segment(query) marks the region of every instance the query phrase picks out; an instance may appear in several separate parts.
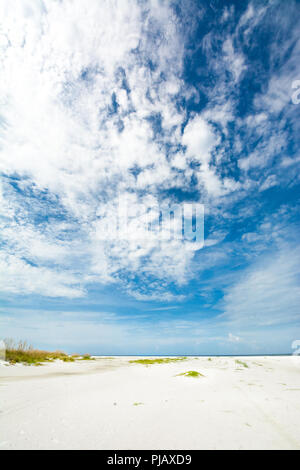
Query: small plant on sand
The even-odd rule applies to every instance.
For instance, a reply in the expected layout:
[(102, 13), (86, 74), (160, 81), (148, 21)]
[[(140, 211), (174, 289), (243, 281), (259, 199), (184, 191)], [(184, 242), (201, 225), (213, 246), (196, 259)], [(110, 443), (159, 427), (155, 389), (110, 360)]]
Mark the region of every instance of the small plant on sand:
[(132, 404), (134, 405), (132, 406), (139, 406), (144, 404), (141, 402), (136, 402)]
[(60, 359), (64, 362), (75, 362), (75, 358), (72, 356), (62, 356)]
[(236, 364), (243, 366), (245, 368), (249, 368), (249, 366), (247, 365), (248, 364), (240, 360), (236, 360), (236, 362), (235, 360)]
[(148, 366), (148, 365), (159, 364), (167, 364), (176, 362), (180, 361), (184, 361), (187, 360), (187, 357), (176, 357), (174, 358), (162, 358), (150, 359), (146, 359), (130, 360), (129, 363), (133, 363), (140, 364)]
[(84, 354), (81, 359), (82, 360), (86, 361), (90, 360), (94, 360), (94, 358), (93, 358), (88, 354)]
[(182, 376), (195, 378), (204, 377), (204, 375), (199, 372), (195, 371), (189, 371), (175, 375), (178, 376)]

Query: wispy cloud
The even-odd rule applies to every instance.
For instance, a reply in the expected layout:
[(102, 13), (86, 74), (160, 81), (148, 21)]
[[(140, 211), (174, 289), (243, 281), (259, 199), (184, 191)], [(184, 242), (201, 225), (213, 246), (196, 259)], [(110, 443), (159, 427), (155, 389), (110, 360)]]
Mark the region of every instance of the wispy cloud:
[[(243, 325), (275, 326), (298, 321), (298, 273), (296, 269), (299, 198), (299, 107), (291, 101), (292, 81), (300, 79), (299, 4), (291, 0), (287, 6), (278, 1), (265, 3), (250, 1), (243, 4), (222, 4), (150, 0), (90, 0), (87, 7), (84, 2), (41, 0), (3, 0), (0, 4), (0, 102), (0, 293), (6, 300), (44, 298), (48, 301), (101, 302), (106, 295), (111, 299), (116, 295), (148, 308), (156, 307), (163, 317), (167, 312), (165, 303), (197, 307), (199, 312), (210, 312), (211, 323), (189, 323), (185, 331), (203, 344), (203, 335), (227, 345), (244, 347), (247, 341)], [(175, 240), (101, 237), (103, 227), (112, 223), (110, 214), (115, 214), (120, 200), (127, 202), (136, 215), (130, 219), (129, 231), (132, 235), (141, 221), (145, 226), (145, 207), (190, 202), (205, 203), (205, 248)], [(174, 324), (168, 334), (183, 346), (183, 337), (172, 334)]]
[(284, 248), (277, 252), (265, 256), (253, 265), (241, 275), (241, 279), (228, 289), (224, 299), (224, 313), (222, 317), (231, 324), (237, 325), (245, 329), (255, 326), (257, 328), (276, 325), (291, 324), (295, 322), (299, 319), (300, 311), (300, 290), (299, 286), (300, 272), (300, 257), (298, 247), (292, 248)]

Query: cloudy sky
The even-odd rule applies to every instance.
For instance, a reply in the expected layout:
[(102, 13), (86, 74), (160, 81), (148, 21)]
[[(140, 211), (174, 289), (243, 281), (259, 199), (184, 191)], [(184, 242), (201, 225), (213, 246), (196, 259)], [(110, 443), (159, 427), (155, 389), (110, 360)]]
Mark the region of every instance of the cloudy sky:
[[(0, 336), (28, 340), (38, 347), (104, 354), (221, 354), (290, 353), (292, 340), (300, 339), (300, 276), (299, 207), (300, 185), (300, 5), (298, 1), (110, 0), (0, 0)], [(121, 200), (136, 210), (132, 222), (143, 217), (140, 207), (193, 203), (205, 204), (205, 246), (169, 239), (101, 236), (102, 224), (109, 223)]]

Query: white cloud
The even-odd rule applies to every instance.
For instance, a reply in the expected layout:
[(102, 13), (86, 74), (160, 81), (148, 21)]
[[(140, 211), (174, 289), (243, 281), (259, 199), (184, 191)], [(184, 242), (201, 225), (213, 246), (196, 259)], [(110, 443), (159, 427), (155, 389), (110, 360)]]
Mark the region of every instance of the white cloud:
[(237, 34), (243, 34), (244, 39), (249, 43), (252, 34), (256, 27), (261, 23), (265, 16), (268, 11), (269, 5), (264, 6), (259, 8), (254, 2), (249, 2), (248, 6), (245, 12), (241, 17), (237, 26)]
[(300, 162), (300, 156), (298, 157), (293, 157), (295, 158), (289, 157), (284, 157), (282, 160), (280, 165), (283, 167), (288, 167), (296, 164)]
[[(196, 174), (198, 179), (199, 187), (204, 187), (208, 195), (214, 198), (235, 190), (239, 188), (239, 184), (228, 178), (221, 178), (217, 173), (217, 168), (212, 162), (213, 154), (221, 140), (217, 132), (214, 128), (204, 117), (210, 119), (214, 115), (213, 111), (207, 111), (201, 116), (197, 115), (190, 119), (184, 130), (182, 138), (182, 144), (186, 146), (185, 157), (189, 160), (201, 163), (200, 167)], [(175, 165), (184, 165), (183, 156), (180, 154), (179, 161), (175, 159)], [(222, 117), (217, 116), (215, 120), (222, 119)]]
[(258, 110), (262, 109), (267, 112), (277, 115), (285, 109), (287, 115), (292, 116), (295, 111), (294, 106), (292, 106), (292, 85), (293, 81), (299, 78), (300, 74), (299, 57), (300, 59), (300, 43), (298, 29), (295, 19), (298, 15), (299, 9), (297, 2), (291, 1), (288, 5), (286, 4), (279, 8), (278, 5), (270, 3), (267, 7), (260, 9), (253, 22), (253, 28), (263, 18), (265, 13), (267, 12), (269, 22), (277, 32), (276, 38), (270, 46), (269, 61), (271, 68), (266, 88), (264, 88), (263, 92), (256, 95), (254, 102)]
[(265, 180), (261, 186), (260, 189), (260, 191), (263, 191), (268, 189), (277, 185), (278, 183), (276, 175), (269, 175)]
[[(137, 191), (146, 191), (156, 199), (157, 188), (187, 186), (192, 174), (187, 156), (175, 156), (171, 162), (166, 158), (165, 143), (176, 148), (182, 141), (181, 126), (185, 119), (185, 112), (178, 112), (174, 99), (175, 94), (186, 92), (181, 76), (183, 49), (184, 45), (173, 19), (174, 14), (167, 4), (153, 0), (144, 5), (134, 0), (112, 2), (91, 0), (88, 6), (68, 0), (60, 2), (19, 0), (13, 5), (5, 0), (0, 5), (3, 22), (1, 26), (1, 72), (2, 118), (0, 171), (7, 176), (17, 176), (17, 189), (11, 188), (7, 181), (1, 190), (2, 273), (1, 291), (5, 292), (34, 293), (50, 296), (82, 296), (88, 283), (124, 282), (123, 272), (140, 272), (146, 282), (149, 275), (181, 284), (188, 280), (193, 250), (183, 250), (179, 242), (142, 241), (128, 240), (121, 243), (111, 240), (99, 241), (100, 216), (104, 224), (116, 209), (118, 198), (126, 198), (130, 193), (132, 206), (141, 201)], [(198, 131), (202, 132), (197, 149), (206, 160), (217, 141), (208, 123), (199, 121)], [(166, 286), (157, 287), (157, 292), (135, 294), (171, 298)], [(212, 170), (203, 171), (202, 181), (214, 192)], [(157, 135), (150, 121), (160, 117), (162, 135)], [(68, 229), (59, 226), (57, 216), (61, 216)], [(156, 68), (151, 71), (147, 64), (151, 59)], [(128, 292), (134, 292), (134, 285), (127, 285)], [(187, 125), (184, 140), (193, 125)], [(136, 178), (132, 171), (136, 167), (138, 171)]]
[[(192, 180), (197, 182), (197, 190), (211, 201), (240, 189), (242, 185), (218, 170), (227, 158), (221, 135), (226, 135), (228, 122), (234, 120), (234, 99), (230, 95), (245, 70), (245, 60), (234, 35), (225, 37), (218, 57), (213, 56), (210, 65), (221, 76), (211, 96), (211, 102), (201, 115), (187, 116), (186, 112), (176, 105), (176, 96), (189, 99), (199, 92), (183, 82), (184, 39), (172, 8), (168, 2), (128, 0), (90, 0), (88, 6), (84, 2), (39, 0), (33, 3), (29, 0), (3, 0), (0, 4), (0, 18), (5, 18), (0, 29), (1, 158), (0, 171), (4, 177), (0, 187), (0, 225), (2, 241), (2, 289), (6, 292), (34, 292), (46, 295), (82, 295), (90, 283), (118, 282), (130, 292), (134, 292), (134, 284), (125, 281), (125, 273), (140, 274), (148, 288), (137, 290), (137, 296), (169, 296), (167, 281), (183, 285), (193, 274), (194, 250), (183, 249), (181, 243), (152, 240), (123, 240), (121, 244), (112, 239), (103, 242), (99, 236), (102, 223), (110, 222), (109, 217), (116, 209), (119, 198), (131, 198), (131, 204), (147, 203), (145, 194), (158, 204), (162, 202), (161, 190), (180, 188), (189, 192)], [(273, 153), (282, 151), (285, 133), (279, 133), (239, 163), (242, 169), (262, 167), (272, 159)], [(28, 280), (22, 275), (12, 287), (12, 278), (17, 266), (23, 266)], [(238, 27), (249, 28), (254, 17), (250, 10)], [(255, 122), (263, 129), (267, 111), (261, 110)], [(145, 214), (139, 214), (130, 227), (131, 233)], [(160, 280), (162, 285), (153, 287), (152, 277)], [(232, 73), (232, 84), (226, 81), (227, 71)], [(274, 184), (275, 180), (266, 175), (267, 184)], [(8, 184), (9, 178), (14, 178), (14, 189)], [(4, 276), (5, 269), (9, 269), (11, 278)], [(207, 38), (207, 48), (211, 47), (211, 39)], [(218, 239), (213, 238), (207, 242), (211, 245)], [(173, 202), (167, 198), (163, 202)]]
[(196, 160), (207, 165), (210, 161), (211, 157), (211, 153), (218, 143), (219, 139), (215, 134), (212, 128), (201, 116), (196, 116), (189, 121), (184, 130), (182, 140), (182, 144), (187, 147), (186, 153), (188, 157)]
[(229, 333), (228, 336), (228, 341), (234, 343), (239, 343), (241, 340), (242, 339), (238, 336), (234, 335), (231, 333)]
[(82, 297), (85, 293), (78, 278), (74, 273), (65, 271), (60, 272), (44, 267), (36, 267), (13, 255), (7, 255), (4, 253), (0, 253), (0, 272), (1, 290), (3, 293), (22, 294), (37, 294), (52, 297), (60, 297), (75, 298)]
[(224, 298), (224, 313), (221, 317), (231, 324), (245, 328), (254, 327), (270, 326), (282, 324), (288, 324), (298, 320), (300, 312), (300, 290), (299, 286), (300, 266), (300, 258), (298, 249), (284, 246), (279, 251), (267, 256), (265, 256), (243, 273), (240, 279), (236, 284), (229, 288)]
[(218, 231), (217, 231), (213, 233), (207, 236), (207, 237), (205, 240), (205, 246), (213, 246), (223, 241), (227, 234), (226, 232)]
[(276, 130), (276, 132), (272, 132), (268, 135), (268, 139), (263, 141), (257, 145), (254, 151), (250, 153), (247, 157), (240, 159), (238, 162), (240, 169), (247, 171), (253, 168), (264, 168), (271, 164), (276, 155), (280, 154), (285, 148), (286, 144), (286, 135), (285, 131), (280, 131)]
[(238, 82), (242, 73), (246, 68), (243, 55), (234, 51), (233, 43), (231, 38), (228, 38), (224, 41), (223, 46), (223, 50), (228, 69), (230, 70), (235, 82)]

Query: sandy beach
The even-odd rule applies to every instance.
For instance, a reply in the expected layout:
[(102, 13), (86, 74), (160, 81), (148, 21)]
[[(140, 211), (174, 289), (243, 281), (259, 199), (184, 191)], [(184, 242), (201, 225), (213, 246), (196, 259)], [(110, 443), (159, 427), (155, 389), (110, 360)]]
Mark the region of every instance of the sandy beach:
[[(69, 363), (57, 362), (37, 367), (18, 365), (14, 366), (0, 365), (0, 449), (214, 449), (300, 449), (300, 357), (253, 357), (193, 358), (168, 364), (156, 364), (148, 366), (128, 362), (138, 358), (116, 357)], [(196, 377), (181, 375), (190, 370), (203, 374)]]

